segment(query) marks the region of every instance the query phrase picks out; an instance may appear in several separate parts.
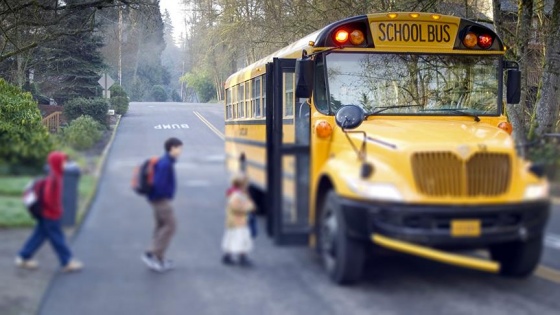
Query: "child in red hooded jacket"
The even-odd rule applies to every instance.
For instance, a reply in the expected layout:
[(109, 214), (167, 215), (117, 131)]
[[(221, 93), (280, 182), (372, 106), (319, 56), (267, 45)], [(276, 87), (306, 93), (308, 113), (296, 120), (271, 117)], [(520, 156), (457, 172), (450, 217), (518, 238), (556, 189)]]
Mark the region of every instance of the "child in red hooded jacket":
[(49, 154), (48, 159), (48, 163), (50, 167), (50, 173), (46, 181), (43, 193), (43, 212), (41, 218), (38, 219), (33, 233), (27, 241), (16, 259), (16, 265), (21, 268), (30, 269), (38, 268), (38, 263), (32, 257), (48, 238), (58, 257), (64, 272), (80, 271), (83, 267), (82, 263), (76, 260), (72, 259), (72, 254), (66, 243), (60, 220), (62, 215), (62, 202), (63, 172), (67, 157), (64, 153), (55, 151)]

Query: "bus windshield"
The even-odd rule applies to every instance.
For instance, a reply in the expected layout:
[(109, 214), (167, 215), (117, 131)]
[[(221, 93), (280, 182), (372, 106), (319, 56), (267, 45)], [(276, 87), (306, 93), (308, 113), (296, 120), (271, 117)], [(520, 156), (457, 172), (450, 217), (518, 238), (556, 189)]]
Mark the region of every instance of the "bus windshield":
[(318, 109), (325, 112), (334, 113), (342, 106), (351, 104), (361, 106), (367, 114), (394, 115), (459, 115), (463, 114), (499, 116), (499, 99), (501, 82), (499, 70), (500, 56), (430, 55), (407, 54), (331, 53), (326, 56), (325, 64), (319, 63), (318, 70), (320, 83), (315, 98)]

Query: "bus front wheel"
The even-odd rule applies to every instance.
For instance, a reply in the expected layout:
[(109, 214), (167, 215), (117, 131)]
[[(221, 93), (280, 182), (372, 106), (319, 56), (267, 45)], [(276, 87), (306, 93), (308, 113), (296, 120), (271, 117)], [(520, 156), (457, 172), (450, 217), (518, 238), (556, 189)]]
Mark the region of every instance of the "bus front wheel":
[(365, 257), (365, 243), (348, 236), (347, 229), (341, 207), (338, 197), (334, 191), (329, 191), (322, 208), (318, 233), (318, 242), (319, 250), (324, 266), (330, 277), (336, 284), (350, 284), (359, 280), (362, 274)]
[(502, 244), (494, 245), (490, 247), (490, 251), (492, 259), (499, 262), (501, 267), (500, 272), (502, 275), (514, 277), (526, 277), (530, 275), (539, 264), (543, 246), (543, 236), (538, 236), (524, 242), (519, 241)]

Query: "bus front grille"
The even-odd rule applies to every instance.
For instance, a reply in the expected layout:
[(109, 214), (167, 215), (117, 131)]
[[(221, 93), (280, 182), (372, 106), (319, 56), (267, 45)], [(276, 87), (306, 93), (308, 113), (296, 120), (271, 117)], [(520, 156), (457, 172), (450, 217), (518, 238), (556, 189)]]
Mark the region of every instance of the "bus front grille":
[(412, 155), (412, 168), (416, 185), (420, 193), (430, 196), (439, 197), (464, 197), (487, 196), (495, 196), (506, 193), (509, 187), (511, 179), (511, 161), (508, 154), (479, 152), (471, 156), (468, 160), (464, 160), (452, 152), (420, 152)]

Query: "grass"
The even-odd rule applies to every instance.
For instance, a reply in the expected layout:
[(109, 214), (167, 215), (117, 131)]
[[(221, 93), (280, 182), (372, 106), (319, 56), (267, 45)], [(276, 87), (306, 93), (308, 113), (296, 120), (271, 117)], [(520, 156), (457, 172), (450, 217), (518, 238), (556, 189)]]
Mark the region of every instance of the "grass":
[[(24, 188), (32, 178), (27, 176), (17, 177), (0, 177), (0, 228), (8, 228), (29, 227), (34, 225), (34, 221), (21, 201), (21, 195)], [(78, 219), (81, 220), (85, 211), (85, 209), (89, 201), (93, 196), (97, 182), (97, 178), (92, 175), (85, 175), (80, 178), (78, 190), (79, 195), (78, 204)]]
[(6, 177), (0, 177), (0, 196), (7, 196), (20, 197), (24, 188), (34, 177), (28, 176), (8, 176)]
[(0, 196), (0, 228), (30, 227), (34, 225), (34, 221), (28, 213), (27, 210), (23, 204), (20, 197)]

